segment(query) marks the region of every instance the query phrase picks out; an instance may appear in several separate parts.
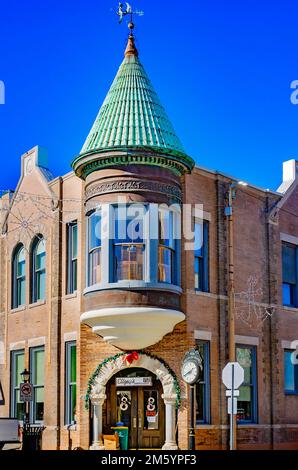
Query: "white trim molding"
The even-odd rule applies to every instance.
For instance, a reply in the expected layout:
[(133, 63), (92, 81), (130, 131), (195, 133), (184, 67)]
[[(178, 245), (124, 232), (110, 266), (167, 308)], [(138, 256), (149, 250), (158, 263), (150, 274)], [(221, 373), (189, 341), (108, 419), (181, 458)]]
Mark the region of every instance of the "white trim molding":
[(211, 342), (212, 336), (212, 332), (205, 330), (194, 330), (194, 337), (196, 340), (209, 341)]
[(33, 338), (28, 340), (28, 347), (33, 347), (44, 346), (45, 344), (46, 338), (44, 337), (36, 337), (38, 338)]
[(294, 245), (298, 245), (298, 237), (294, 236), (284, 233), (281, 232), (280, 235), (280, 240), (286, 242), (287, 242)]
[(239, 344), (254, 346), (259, 346), (259, 338), (257, 337), (249, 336), (235, 335), (235, 341), (238, 345)]
[(77, 339), (77, 333), (76, 331), (74, 332), (64, 333), (64, 342), (76, 341)]
[(9, 349), (10, 351), (14, 351), (18, 350), (25, 349), (26, 345), (26, 342), (24, 341), (18, 341), (20, 342), (10, 343), (9, 345)]

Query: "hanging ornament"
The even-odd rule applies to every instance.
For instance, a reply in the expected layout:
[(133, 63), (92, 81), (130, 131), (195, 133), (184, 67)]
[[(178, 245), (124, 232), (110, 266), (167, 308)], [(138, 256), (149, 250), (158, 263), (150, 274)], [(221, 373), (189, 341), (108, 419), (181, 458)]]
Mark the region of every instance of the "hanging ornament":
[(135, 350), (134, 352), (127, 354), (125, 358), (125, 363), (126, 361), (127, 365), (131, 365), (133, 361), (137, 360), (139, 359), (139, 355)]

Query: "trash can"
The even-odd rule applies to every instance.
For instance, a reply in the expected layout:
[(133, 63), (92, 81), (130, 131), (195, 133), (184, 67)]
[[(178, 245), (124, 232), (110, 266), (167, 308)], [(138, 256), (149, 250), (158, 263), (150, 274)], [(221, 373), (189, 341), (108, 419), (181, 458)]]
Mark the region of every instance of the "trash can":
[(128, 444), (129, 428), (124, 426), (117, 426), (111, 428), (115, 433), (116, 431), (119, 437), (120, 449), (123, 450), (128, 450)]
[(23, 429), (23, 431), (22, 450), (26, 450), (35, 451), (41, 450), (41, 442), (42, 432), (44, 429), (43, 427), (39, 426), (25, 425)]

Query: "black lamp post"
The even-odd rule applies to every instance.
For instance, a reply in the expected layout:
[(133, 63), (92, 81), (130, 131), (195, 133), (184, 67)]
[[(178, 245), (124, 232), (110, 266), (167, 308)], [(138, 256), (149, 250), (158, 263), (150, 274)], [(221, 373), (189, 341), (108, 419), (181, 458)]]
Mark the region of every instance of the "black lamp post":
[[(29, 424), (29, 415), (27, 402), (24, 402), (24, 412), (23, 423), (25, 429), (26, 424)], [(20, 374), (24, 383), (28, 383), (30, 380), (30, 371), (25, 368), (23, 372)]]
[(23, 372), (20, 374), (22, 377), (24, 383), (25, 383), (29, 382), (30, 378), (30, 371), (29, 371), (25, 368)]

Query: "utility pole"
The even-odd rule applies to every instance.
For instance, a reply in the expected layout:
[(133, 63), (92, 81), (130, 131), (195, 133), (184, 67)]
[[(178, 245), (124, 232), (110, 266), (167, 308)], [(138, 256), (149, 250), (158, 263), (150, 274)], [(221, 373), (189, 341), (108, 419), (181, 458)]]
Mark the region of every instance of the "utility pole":
[[(234, 230), (233, 207), (233, 202), (236, 193), (235, 188), (236, 187), (235, 183), (230, 183), (226, 198), (227, 202), (225, 209), (225, 214), (227, 218), (228, 226), (228, 331), (229, 353), (229, 362), (236, 362), (235, 343), (235, 327), (234, 304)], [(230, 432), (232, 437), (230, 446), (231, 450), (236, 450), (237, 445), (236, 422), (236, 416), (232, 414), (231, 417)]]

